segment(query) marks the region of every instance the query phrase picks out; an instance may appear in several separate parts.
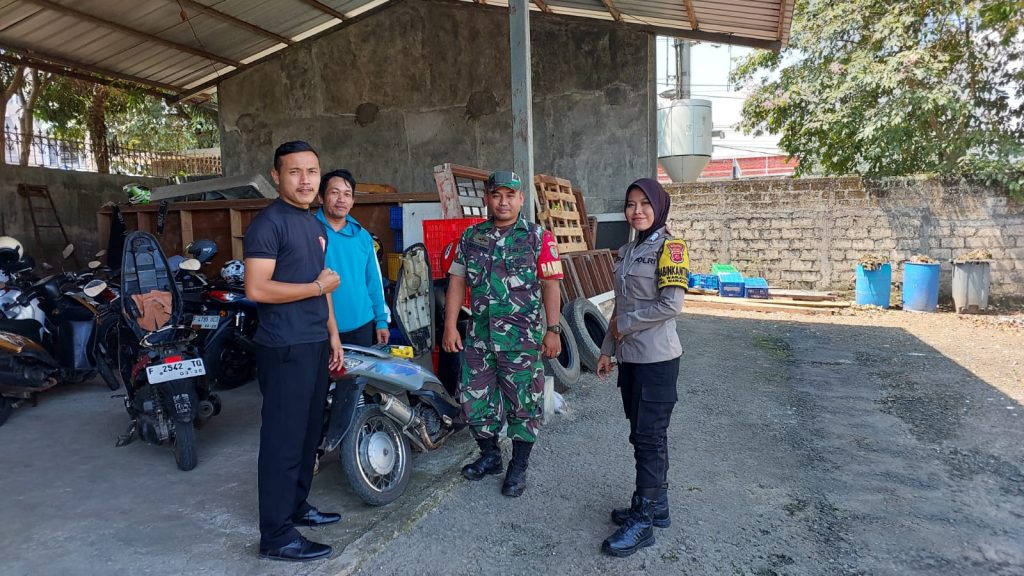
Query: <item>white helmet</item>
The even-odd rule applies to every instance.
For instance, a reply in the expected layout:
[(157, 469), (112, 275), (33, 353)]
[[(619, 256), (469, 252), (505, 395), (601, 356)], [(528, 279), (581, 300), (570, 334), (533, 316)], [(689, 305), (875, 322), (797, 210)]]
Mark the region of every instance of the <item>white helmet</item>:
[(225, 281), (235, 283), (243, 283), (244, 281), (245, 267), (243, 262), (237, 259), (233, 259), (225, 263), (221, 269), (221, 276)]
[(0, 236), (0, 266), (20, 261), (24, 255), (21, 243), (14, 238), (9, 236)]

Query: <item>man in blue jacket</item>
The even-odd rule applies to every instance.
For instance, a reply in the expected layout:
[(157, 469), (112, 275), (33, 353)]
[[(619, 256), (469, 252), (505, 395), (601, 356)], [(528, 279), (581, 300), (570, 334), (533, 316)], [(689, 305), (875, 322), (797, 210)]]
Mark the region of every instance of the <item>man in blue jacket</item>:
[(326, 266), (337, 272), (342, 280), (340, 286), (332, 295), (337, 325), (343, 343), (370, 347), (374, 342), (387, 343), (389, 339), (389, 312), (385, 304), (380, 269), (373, 240), (370, 235), (349, 213), (353, 207), (356, 182), (348, 170), (340, 169), (324, 175), (320, 182), (319, 193), (321, 207), (317, 215), (329, 237), (326, 254)]

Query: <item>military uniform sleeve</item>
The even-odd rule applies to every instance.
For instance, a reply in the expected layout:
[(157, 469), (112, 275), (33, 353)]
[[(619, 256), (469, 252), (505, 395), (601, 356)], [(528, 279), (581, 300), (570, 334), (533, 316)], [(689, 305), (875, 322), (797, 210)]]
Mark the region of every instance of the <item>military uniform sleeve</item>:
[(449, 268), (448, 273), (455, 276), (466, 277), (466, 266), (463, 246), (469, 232), (472, 228), (466, 230), (454, 245), (455, 255)]
[(686, 288), (688, 283), (688, 276), (689, 262), (686, 244), (682, 239), (669, 238), (664, 241), (659, 255), (657, 267), (658, 290), (671, 286)]
[(542, 280), (558, 280), (563, 278), (563, 272), (558, 250), (557, 242), (552, 233), (545, 229), (542, 234), (541, 247), (537, 263), (538, 273), (538, 277)]

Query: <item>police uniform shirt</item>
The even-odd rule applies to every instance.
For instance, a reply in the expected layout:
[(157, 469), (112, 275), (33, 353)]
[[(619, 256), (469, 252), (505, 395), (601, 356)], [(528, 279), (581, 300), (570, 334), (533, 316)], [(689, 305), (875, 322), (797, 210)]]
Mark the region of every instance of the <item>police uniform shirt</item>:
[(689, 262), (685, 243), (680, 239), (672, 238), (663, 227), (638, 245), (635, 241), (622, 246), (614, 266), (615, 316), (619, 333), (624, 337), (617, 343), (609, 329), (601, 347), (601, 354), (616, 357), (620, 362), (639, 363), (654, 363), (673, 359), (680, 356), (682, 351), (676, 328), (676, 317), (682, 308), (687, 281)]

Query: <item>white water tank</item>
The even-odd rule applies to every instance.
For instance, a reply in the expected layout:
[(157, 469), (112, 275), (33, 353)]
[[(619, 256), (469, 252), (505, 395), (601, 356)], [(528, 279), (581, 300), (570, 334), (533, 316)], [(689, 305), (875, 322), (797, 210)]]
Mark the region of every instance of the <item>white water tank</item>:
[(658, 109), (658, 155), (661, 166), (674, 182), (695, 182), (710, 159), (712, 152), (712, 101), (700, 99), (673, 100)]

